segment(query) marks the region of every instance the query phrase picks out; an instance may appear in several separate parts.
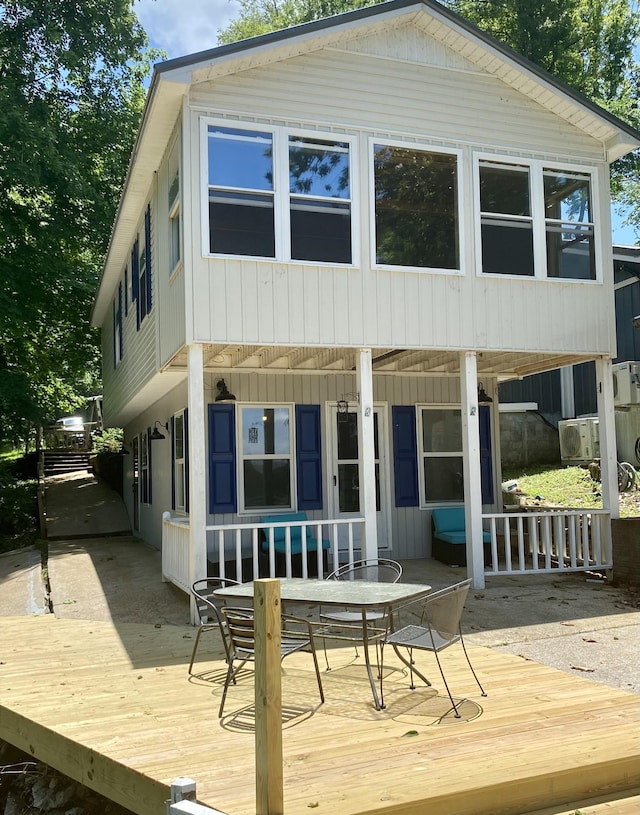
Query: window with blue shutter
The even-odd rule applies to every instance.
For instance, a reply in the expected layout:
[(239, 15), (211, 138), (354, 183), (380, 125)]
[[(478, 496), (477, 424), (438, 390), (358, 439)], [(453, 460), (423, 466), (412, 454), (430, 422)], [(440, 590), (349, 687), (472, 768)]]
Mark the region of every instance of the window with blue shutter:
[(139, 330), (140, 324), (139, 293), (139, 241), (137, 237), (131, 251), (131, 273), (132, 295), (132, 304), (136, 303), (136, 311), (137, 327)]
[(416, 414), (414, 406), (392, 406), (392, 412), (395, 502), (396, 507), (405, 507), (418, 506), (419, 502), (418, 479), (418, 464), (416, 426)]
[(208, 415), (209, 447), (209, 510), (211, 514), (228, 513), (235, 513), (237, 509), (236, 458), (235, 405), (229, 404), (210, 404)]
[(145, 279), (146, 301), (146, 314), (151, 313), (152, 303), (152, 265), (151, 242), (151, 207), (149, 203), (145, 212), (144, 222), (145, 242)]
[(295, 405), (296, 434), (297, 510), (314, 510), (323, 508), (322, 472), (322, 455), (320, 409), (320, 405)]

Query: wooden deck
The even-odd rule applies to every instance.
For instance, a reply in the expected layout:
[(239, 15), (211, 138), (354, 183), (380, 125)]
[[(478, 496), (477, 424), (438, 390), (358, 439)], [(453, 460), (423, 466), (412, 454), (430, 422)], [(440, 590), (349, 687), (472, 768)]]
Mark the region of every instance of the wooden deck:
[[(319, 707), (311, 660), (308, 654), (293, 654), (283, 665), (285, 814), (306, 815), (311, 811), (343, 815), (371, 813), (393, 815), (512, 815), (540, 810), (559, 812), (573, 803), (605, 794), (608, 800), (628, 798), (640, 789), (640, 697), (476, 645), (468, 650), (489, 697), (482, 698), (456, 647), (443, 654), (454, 697), (469, 696), (460, 722), (448, 715), (436, 667), (428, 654), (418, 654), (418, 663), (442, 692), (423, 687), (411, 692), (401, 670), (393, 670), (386, 683), (387, 710), (375, 712), (364, 670), (349, 647), (329, 651), (334, 670), (323, 675), (327, 703)], [(195, 633), (193, 628), (63, 620), (51, 616), (0, 618), (0, 737), (141, 815), (161, 815), (172, 779), (185, 775), (197, 780), (199, 801), (233, 815), (255, 815), (253, 685), (251, 675), (229, 690), (224, 720), (216, 718), (224, 666), (217, 632), (204, 636), (198, 677), (189, 680), (186, 672)]]

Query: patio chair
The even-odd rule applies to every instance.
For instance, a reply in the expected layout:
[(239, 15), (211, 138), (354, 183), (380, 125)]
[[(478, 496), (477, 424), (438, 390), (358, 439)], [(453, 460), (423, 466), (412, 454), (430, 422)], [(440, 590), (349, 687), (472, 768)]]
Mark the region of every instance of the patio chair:
[[(219, 710), (219, 718), (222, 717), (228, 689), (231, 683), (235, 684), (238, 673), (247, 662), (255, 661), (255, 634), (253, 609), (246, 609), (223, 607), (221, 612), (226, 624), (229, 647), (228, 654), (228, 668)], [(281, 661), (291, 654), (307, 648), (311, 651), (313, 659), (321, 703), (324, 703), (324, 696), (311, 625), (309, 621), (288, 615), (281, 615)]]
[[(326, 580), (366, 580), (376, 582), (398, 583), (402, 575), (402, 565), (391, 559), (379, 558), (359, 560), (342, 565), (327, 576)], [(327, 669), (330, 670), (326, 646), (326, 639), (345, 640), (354, 642), (356, 657), (358, 657), (357, 643), (362, 641), (364, 634), (362, 630), (363, 619), (361, 611), (356, 609), (333, 610), (325, 612), (320, 608), (320, 622), (328, 627), (322, 629), (324, 655)], [(366, 611), (366, 626), (374, 624), (372, 632), (376, 644), (385, 627), (386, 614), (385, 610)]]
[(228, 662), (229, 652), (226, 630), (226, 623), (220, 611), (225, 602), (214, 597), (214, 592), (218, 589), (232, 585), (237, 585), (238, 581), (227, 578), (214, 577), (202, 579), (194, 582), (191, 588), (191, 592), (194, 597), (200, 619), (200, 624), (196, 637), (188, 670), (190, 676), (201, 636), (205, 632), (219, 630), (225, 650), (225, 658)]
[[(408, 666), (410, 675), (410, 689), (415, 689), (413, 674), (417, 674), (427, 685), (432, 684), (416, 669), (413, 657), (413, 649), (430, 651), (434, 654), (456, 718), (461, 718), (445, 677), (439, 652), (459, 641), (467, 662), (482, 695), (487, 696), (473, 668), (464, 643), (460, 622), (471, 579), (469, 579), (432, 593), (423, 599), (409, 603), (400, 610), (400, 615), (404, 616), (408, 612), (421, 612), (420, 625), (408, 624), (398, 630), (390, 630), (380, 644), (381, 657), (380, 664), (380, 692), (381, 702), (384, 707), (383, 684), (383, 669), (384, 647), (391, 644), (400, 659)], [(401, 647), (408, 649), (408, 659), (404, 658), (397, 649)]]

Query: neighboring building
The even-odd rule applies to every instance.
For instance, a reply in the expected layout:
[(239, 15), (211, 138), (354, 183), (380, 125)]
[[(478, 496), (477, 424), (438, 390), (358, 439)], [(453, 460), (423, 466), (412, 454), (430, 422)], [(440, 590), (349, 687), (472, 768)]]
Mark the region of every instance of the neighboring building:
[[(616, 487), (611, 368), (615, 342), (608, 164), (640, 146), (640, 134), (436, 2), (392, 1), (156, 65), (92, 315), (103, 336), (105, 421), (123, 427), (128, 456), (125, 493), (134, 528), (144, 540), (167, 549), (169, 576), (182, 585), (205, 573), (207, 563), (256, 555), (262, 517), (299, 510), (320, 522), (322, 537), (350, 530), (339, 546), (406, 559), (430, 554), (430, 508), (465, 502), (468, 564), (477, 586), (484, 584), (483, 513), (501, 513), (498, 382), (596, 359), (600, 378), (605, 508)], [(494, 401), (479, 404), (479, 385)]]

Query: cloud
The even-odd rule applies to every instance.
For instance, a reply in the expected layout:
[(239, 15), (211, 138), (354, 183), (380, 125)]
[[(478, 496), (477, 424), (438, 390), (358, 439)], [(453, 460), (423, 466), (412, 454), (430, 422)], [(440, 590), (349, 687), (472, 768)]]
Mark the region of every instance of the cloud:
[(232, 18), (238, 15), (239, 7), (234, 0), (137, 0), (134, 9), (153, 46), (164, 50), (171, 59), (209, 49), (217, 45), (218, 30), (225, 27)]

